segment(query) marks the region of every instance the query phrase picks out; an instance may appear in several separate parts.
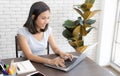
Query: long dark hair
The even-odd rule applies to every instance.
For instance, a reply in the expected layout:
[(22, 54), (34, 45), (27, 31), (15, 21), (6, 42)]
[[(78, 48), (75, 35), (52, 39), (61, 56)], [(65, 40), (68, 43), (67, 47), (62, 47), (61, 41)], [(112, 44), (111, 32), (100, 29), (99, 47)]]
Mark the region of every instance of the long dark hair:
[[(33, 34), (34, 34), (38, 33), (35, 22), (37, 18), (41, 13), (46, 11), (49, 10), (50, 12), (50, 9), (48, 5), (45, 3), (40, 1), (35, 3), (31, 6), (28, 18), (25, 24), (24, 23), (24, 27), (28, 28), (29, 32)], [(47, 30), (48, 26), (48, 23), (45, 28), (46, 29), (42, 29), (39, 31), (43, 32)], [(32, 19), (32, 15), (34, 15), (34, 19)]]

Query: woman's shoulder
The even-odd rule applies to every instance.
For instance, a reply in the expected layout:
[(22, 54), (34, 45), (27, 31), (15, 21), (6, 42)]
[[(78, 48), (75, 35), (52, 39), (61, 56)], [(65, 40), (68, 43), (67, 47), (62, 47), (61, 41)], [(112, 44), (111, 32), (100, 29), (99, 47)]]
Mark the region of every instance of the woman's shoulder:
[(26, 27), (22, 27), (17, 30), (24, 31), (28, 31)]
[(26, 27), (22, 27), (17, 30), (19, 31), (28, 33), (29, 32), (27, 28)]
[(25, 34), (30, 34), (30, 33), (26, 27), (22, 27), (18, 29), (18, 34), (22, 34), (27, 35)]

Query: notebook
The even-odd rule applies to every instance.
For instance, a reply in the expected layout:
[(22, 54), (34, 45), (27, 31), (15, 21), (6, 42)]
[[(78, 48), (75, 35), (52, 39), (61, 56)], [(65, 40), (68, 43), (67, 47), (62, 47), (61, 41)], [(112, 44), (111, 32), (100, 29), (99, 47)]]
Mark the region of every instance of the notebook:
[(43, 64), (46, 66), (56, 69), (63, 71), (65, 71), (66, 72), (71, 70), (81, 62), (86, 58), (86, 52), (87, 52), (91, 49), (95, 47), (97, 44), (96, 42), (95, 44), (94, 44), (90, 46), (89, 45), (87, 49), (86, 47), (86, 49), (83, 53), (78, 56), (73, 56), (73, 60), (71, 62), (69, 59), (65, 60), (65, 66), (67, 67), (61, 67), (59, 66), (60, 67), (52, 65), (48, 64)]
[(24, 73), (36, 71), (36, 69), (32, 64), (30, 61), (31, 60), (26, 60), (24, 61), (16, 62), (17, 66), (17, 74), (23, 74)]

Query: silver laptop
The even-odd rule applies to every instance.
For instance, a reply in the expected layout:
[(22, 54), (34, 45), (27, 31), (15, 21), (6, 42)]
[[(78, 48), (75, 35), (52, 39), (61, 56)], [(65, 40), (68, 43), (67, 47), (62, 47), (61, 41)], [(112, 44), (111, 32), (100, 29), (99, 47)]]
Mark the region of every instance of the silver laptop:
[(91, 49), (95, 47), (97, 44), (97, 43), (94, 44), (87, 47), (89, 48), (86, 48), (86, 49), (83, 53), (78, 56), (73, 56), (73, 60), (71, 62), (69, 59), (65, 60), (65, 66), (67, 67), (61, 67), (59, 66), (60, 67), (56, 66), (47, 64), (43, 64), (46, 66), (60, 70), (65, 71), (65, 72), (69, 71), (79, 64), (80, 62), (86, 58), (86, 52)]

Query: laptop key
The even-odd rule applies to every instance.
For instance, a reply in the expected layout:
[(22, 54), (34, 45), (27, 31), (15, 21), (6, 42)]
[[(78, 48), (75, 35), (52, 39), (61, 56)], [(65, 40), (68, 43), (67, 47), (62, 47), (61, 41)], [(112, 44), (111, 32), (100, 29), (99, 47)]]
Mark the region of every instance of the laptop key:
[(65, 64), (66, 68), (68, 67), (75, 62), (77, 58), (74, 57), (72, 60), (72, 61), (69, 59), (65, 60)]

